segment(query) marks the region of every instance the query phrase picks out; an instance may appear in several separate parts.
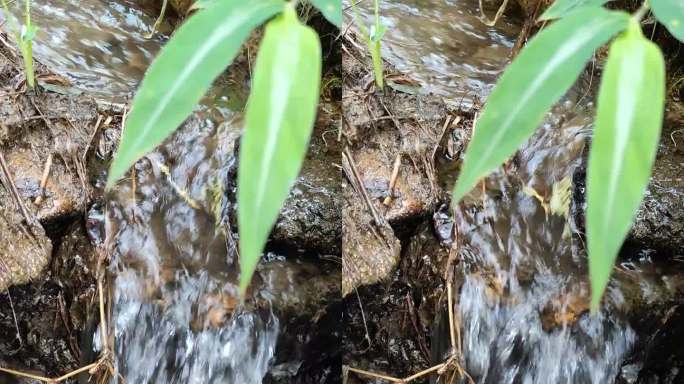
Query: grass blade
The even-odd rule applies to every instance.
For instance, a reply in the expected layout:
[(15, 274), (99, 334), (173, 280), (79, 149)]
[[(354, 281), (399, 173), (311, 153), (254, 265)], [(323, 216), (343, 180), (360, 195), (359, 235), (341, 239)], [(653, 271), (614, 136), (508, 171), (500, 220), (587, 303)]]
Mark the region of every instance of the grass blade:
[(665, 89), (665, 66), (663, 57), (658, 47), (642, 35), (639, 26), (636, 22), (629, 32), (617, 39), (611, 46), (598, 96), (597, 113), (587, 172), (587, 229), (590, 275), (592, 290), (592, 310), (597, 310), (616, 258), (641, 201), (649, 179), (657, 150), (663, 116)]
[(306, 153), (316, 114), (319, 94), (322, 60), (320, 42), (316, 31), (298, 22), (294, 8), (287, 6), (285, 13), (267, 24), (255, 65), (253, 84), (245, 117), (246, 127), (241, 141), (238, 176), (238, 221), (240, 253), (240, 289), (243, 296), (250, 281), (268, 237), (291, 187), (299, 172)]
[(223, 0), (199, 11), (180, 27), (149, 68), (134, 99), (132, 109), (128, 117), (120, 145), (111, 166), (107, 184), (109, 189), (116, 180), (122, 177), (132, 164), (157, 146), (177, 128), (188, 116), (214, 80), (232, 61), (251, 31), (284, 8), (284, 0), (256, 0), (247, 2), (240, 0)]
[(463, 166), (453, 192), (452, 204), (457, 204), (463, 196), (471, 190), (479, 180), (506, 160), (535, 130), (550, 107), (569, 89), (583, 69), (595, 50), (627, 26), (630, 18), (628, 14), (598, 8), (579, 10), (556, 22), (541, 32), (524, 48), (502, 76), (488, 99), (466, 152)]
[(650, 0), (651, 8), (656, 17), (661, 23), (665, 25), (669, 32), (679, 40), (684, 43), (684, 1), (680, 0)]

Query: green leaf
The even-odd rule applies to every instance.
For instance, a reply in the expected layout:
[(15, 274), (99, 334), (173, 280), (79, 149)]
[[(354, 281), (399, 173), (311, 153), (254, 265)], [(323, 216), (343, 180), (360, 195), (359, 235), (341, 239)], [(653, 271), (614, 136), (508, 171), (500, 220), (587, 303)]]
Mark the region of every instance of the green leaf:
[(557, 102), (575, 81), (596, 49), (626, 27), (630, 19), (628, 14), (598, 8), (579, 10), (555, 22), (532, 39), (503, 74), (489, 97), (475, 128), (473, 137), (467, 149), (461, 171), (453, 192), (452, 204), (457, 204), (476, 184), (479, 180), (506, 160), (534, 131), (550, 107)]
[(342, 23), (342, 13), (341, 0), (309, 0), (309, 2), (317, 8), (324, 16), (328, 21), (336, 26), (341, 29)]
[(597, 310), (603, 293), (607, 285), (613, 265), (646, 189), (657, 150), (663, 116), (665, 89), (665, 63), (659, 48), (643, 36), (635, 21), (631, 30), (612, 44), (604, 71), (597, 102), (597, 113), (587, 172), (587, 230), (590, 278), (592, 289), (592, 310)]
[(375, 30), (375, 26), (371, 26), (370, 37), (370, 39), (369, 37), (371, 43), (375, 43), (380, 42), (386, 33), (387, 29), (385, 26), (381, 25), (376, 29)]
[(34, 39), (38, 29), (36, 26), (32, 25), (28, 27), (22, 25), (21, 34), (21, 40), (26, 43), (27, 42), (31, 41)]
[(240, 291), (244, 296), (265, 244), (282, 206), (299, 172), (306, 153), (316, 114), (319, 94), (322, 61), (320, 42), (315, 31), (299, 22), (294, 9), (288, 5), (285, 13), (267, 24), (254, 69), (253, 87), (248, 102), (245, 119), (246, 127), (241, 140), (238, 175), (238, 220), (240, 255)]
[(556, 0), (542, 15), (538, 20), (550, 20), (560, 18), (572, 12), (585, 7), (599, 7), (612, 0)]
[(201, 10), (188, 19), (172, 37), (149, 68), (134, 99), (132, 109), (125, 123), (122, 140), (111, 166), (107, 184), (109, 189), (116, 180), (122, 177), (132, 164), (157, 146), (177, 128), (191, 112), (216, 77), (229, 65), (252, 30), (277, 13), (284, 9), (285, 2), (281, 0), (255, 0), (247, 2), (242, 0), (222, 0), (210, 8)]
[(651, 0), (650, 2), (651, 8), (656, 17), (661, 23), (665, 25), (668, 30), (674, 36), (681, 41), (684, 42), (684, 1), (680, 0)]

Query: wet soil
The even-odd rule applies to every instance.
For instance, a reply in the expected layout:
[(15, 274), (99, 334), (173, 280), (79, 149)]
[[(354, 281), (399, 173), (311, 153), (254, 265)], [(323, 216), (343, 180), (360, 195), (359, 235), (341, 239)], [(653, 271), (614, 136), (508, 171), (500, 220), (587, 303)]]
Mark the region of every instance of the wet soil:
[[(102, 151), (102, 133), (121, 122), (116, 112), (88, 97), (56, 93), (42, 89), (38, 92), (26, 91), (19, 57), (10, 44), (0, 46), (0, 119), (3, 132), (0, 142), (0, 148), (10, 179), (3, 176), (0, 191), (0, 208), (3, 212), (0, 251), (4, 263), (13, 273), (1, 275), (3, 295), (0, 300), (0, 364), (37, 373), (56, 376), (77, 368), (83, 361), (90, 362), (82, 352), (83, 346), (90, 344), (91, 334), (84, 331), (93, 326), (92, 315), (94, 300), (97, 256), (86, 232), (85, 218), (87, 209), (99, 198), (97, 176), (85, 169), (95, 169)], [(38, 63), (37, 68), (39, 83), (63, 85), (63, 80)], [(0, 382), (15, 382), (13, 378), (3, 375)], [(7, 35), (1, 34), (0, 38), (7, 42)]]

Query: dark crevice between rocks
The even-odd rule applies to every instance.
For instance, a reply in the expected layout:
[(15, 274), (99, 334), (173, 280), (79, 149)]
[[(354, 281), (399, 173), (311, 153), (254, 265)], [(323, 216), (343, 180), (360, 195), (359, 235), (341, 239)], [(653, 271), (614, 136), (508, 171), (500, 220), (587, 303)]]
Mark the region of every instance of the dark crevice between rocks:
[[(411, 222), (413, 231), (407, 232), (402, 240), (402, 252), (397, 270), (383, 282), (358, 288), (358, 297), (355, 292), (345, 297), (344, 323), (347, 331), (344, 336), (345, 364), (399, 377), (406, 377), (441, 361), (437, 356), (442, 354), (439, 336), (435, 342), (432, 338), (435, 328), (446, 323), (438, 321), (446, 306), (445, 289), (443, 275), (448, 257), (449, 245), (443, 241), (438, 232), (441, 221), (430, 217), (422, 217)], [(365, 383), (350, 375), (350, 383)], [(366, 337), (366, 328), (370, 339), (370, 346)], [(426, 378), (417, 383), (428, 383)]]
[[(71, 371), (89, 361), (89, 347), (92, 337), (92, 325), (97, 316), (93, 305), (96, 301), (95, 274), (96, 255), (86, 235), (82, 221), (74, 221), (64, 229), (64, 235), (55, 241), (59, 244), (53, 253), (49, 267), (36, 279), (25, 285), (11, 287), (8, 291), (12, 299), (11, 305), (6, 292), (0, 295), (0, 360), (7, 365), (43, 375), (58, 376)], [(6, 383), (21, 382), (9, 376), (0, 374), (0, 382)], [(21, 343), (16, 337), (18, 327)]]

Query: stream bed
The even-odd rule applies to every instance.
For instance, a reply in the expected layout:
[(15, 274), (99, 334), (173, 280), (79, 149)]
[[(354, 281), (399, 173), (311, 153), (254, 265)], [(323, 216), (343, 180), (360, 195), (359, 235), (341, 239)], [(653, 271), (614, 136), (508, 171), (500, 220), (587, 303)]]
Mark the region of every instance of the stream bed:
[[(103, 192), (107, 167), (117, 146), (131, 99), (150, 62), (182, 20), (171, 13), (152, 37), (148, 37), (160, 8), (156, 2), (125, 0), (33, 0), (33, 20), (39, 27), (35, 42), (39, 94), (25, 94), (20, 61), (9, 34), (0, 32), (0, 150), (7, 163), (19, 201), (2, 174), (0, 181), (0, 366), (55, 377), (95, 361), (105, 347), (113, 350), (110, 383), (358, 384), (387, 382), (351, 372), (343, 376), (342, 365), (404, 378), (451, 358), (446, 275), (453, 274), (455, 326), (458, 330), (458, 353), (449, 369), (413, 381), (419, 383), (533, 384), (684, 384), (684, 153), (681, 133), (684, 107), (676, 97), (670, 98), (653, 179), (616, 267), (600, 313), (590, 315), (584, 234), (584, 178), (601, 60), (597, 60), (549, 114), (533, 137), (502, 167), (488, 177), (452, 212), (449, 195), (480, 109), (506, 64), (524, 21), (514, 8), (492, 28), (482, 24), (478, 0), (381, 0), (381, 22), (389, 28), (383, 42), (388, 89), (376, 90), (364, 44), (353, 26), (340, 33), (318, 16), (309, 21), (322, 36), (324, 60), (321, 101), (307, 159), (272, 233), (244, 304), (237, 297), (236, 171), (243, 117), (260, 30), (255, 32), (233, 64), (216, 82), (181, 128), (154, 151), (141, 159), (111, 192)], [(104, 279), (109, 338), (104, 345), (98, 305), (98, 275)], [(372, 23), (372, 1), (359, 3), (360, 19)], [(0, 372), (0, 383), (37, 383)], [(44, 164), (52, 164), (48, 183), (41, 187)], [(498, 5), (485, 0), (485, 14), (494, 15)], [(344, 0), (345, 22), (352, 23), (353, 13)], [(89, 382), (87, 372), (67, 382)], [(26, 206), (28, 220), (17, 206)]]
[[(682, 127), (680, 100), (670, 100), (661, 147), (648, 194), (617, 264), (600, 313), (589, 315), (589, 287), (584, 237), (584, 177), (597, 87), (595, 63), (549, 114), (531, 139), (502, 167), (476, 187), (453, 212), (449, 210), (449, 196), (478, 111), (507, 62), (521, 26), (513, 11), (492, 28), (482, 24), (477, 1), (399, 1), (380, 3), (381, 22), (389, 27), (383, 42), (388, 87), (383, 94), (370, 85), (370, 73), (357, 58), (362, 56), (356, 27), (345, 44), (351, 53), (343, 58), (345, 76), (343, 108), (348, 125), (346, 135), (361, 181), (349, 180), (351, 208), (347, 209), (343, 219), (357, 223), (348, 227), (373, 228), (373, 218), (356, 214), (357, 210), (370, 209), (364, 204), (359, 184), (367, 191), (373, 206), (388, 223), (379, 232), (381, 238), (345, 236), (343, 246), (344, 271), (352, 271), (345, 292), (345, 365), (397, 377), (408, 377), (447, 360), (452, 354), (447, 312), (446, 278), (452, 257), (455, 289), (454, 312), (458, 328), (458, 369), (453, 366), (416, 382), (499, 384), (586, 383), (683, 383), (682, 350), (668, 342), (660, 346), (663, 333), (684, 341), (672, 320), (680, 316), (684, 287), (680, 224), (683, 204), (684, 160), (671, 133)], [(367, 26), (373, 22), (372, 1), (359, 3), (359, 15)], [(380, 383), (386, 381), (350, 371), (348, 383)], [(379, 274), (363, 267), (372, 264), (384, 266)], [(355, 14), (348, 8), (346, 18), (351, 24)], [(494, 5), (483, 10), (490, 16), (496, 12)], [(657, 352), (668, 364), (657, 363)], [(390, 178), (398, 173), (394, 187)]]
[[(134, 166), (132, 173), (105, 195), (106, 167), (118, 142), (128, 103), (149, 64), (178, 21), (172, 14), (153, 37), (148, 37), (159, 6), (143, 6), (140, 1), (55, 1), (32, 1), (32, 19), (40, 28), (35, 40), (35, 56), (38, 61), (38, 81), (48, 93), (72, 105), (90, 103), (89, 113), (78, 120), (67, 111), (54, 117), (82, 127), (84, 140), (76, 140), (78, 177), (71, 172), (69, 159), (54, 166), (46, 193), (49, 198), (41, 207), (52, 206), (68, 198), (75, 202), (59, 212), (37, 213), (40, 229), (46, 228), (46, 243), (65, 256), (51, 260), (36, 249), (39, 263), (52, 265), (48, 274), (24, 288), (13, 288), (3, 301), (1, 364), (57, 376), (90, 362), (104, 349), (97, 311), (96, 271), (104, 269), (99, 256), (106, 253), (110, 308), (110, 344), (114, 351), (112, 383), (325, 383), (339, 380), (339, 351), (329, 348), (339, 336), (339, 238), (341, 230), (335, 190), (339, 185), (339, 172), (322, 165), (340, 157), (337, 143), (325, 137), (337, 123), (339, 106), (331, 86), (322, 97), (312, 150), (278, 224), (244, 305), (238, 300), (235, 207), (237, 146), (243, 124), (242, 114), (249, 89), (249, 69), (255, 58), (256, 49), (246, 49), (207, 94), (194, 113), (169, 140)], [(51, 325), (52, 317), (32, 320), (26, 308), (38, 298), (52, 304), (43, 308), (64, 320)], [(6, 142), (9, 168), (18, 175), (22, 165), (11, 154), (36, 145), (29, 142)], [(60, 159), (66, 155), (50, 148), (57, 141), (48, 137), (32, 160), (39, 169), (49, 153)], [(41, 176), (14, 179), (31, 210), (36, 206), (24, 185), (38, 184)], [(334, 76), (339, 70), (339, 59), (328, 54), (324, 76)], [(63, 232), (85, 246), (76, 257)], [(74, 267), (73, 256), (82, 263), (83, 276), (66, 276)], [(16, 131), (21, 131), (21, 111), (31, 107), (15, 105)], [(49, 119), (41, 126), (30, 127), (38, 134), (53, 128)], [(5, 69), (10, 79), (20, 76), (7, 61)], [(21, 334), (31, 334), (36, 329), (45, 329), (26, 341)], [(60, 185), (75, 186), (59, 196)], [(80, 279), (84, 287), (74, 286), (70, 278)], [(15, 379), (0, 373), (0, 382)], [(258, 32), (247, 45), (255, 45)], [(57, 82), (48, 71), (61, 76)], [(11, 204), (9, 194), (1, 197)], [(14, 308), (21, 308), (17, 320)], [(318, 21), (320, 28), (331, 28)]]

